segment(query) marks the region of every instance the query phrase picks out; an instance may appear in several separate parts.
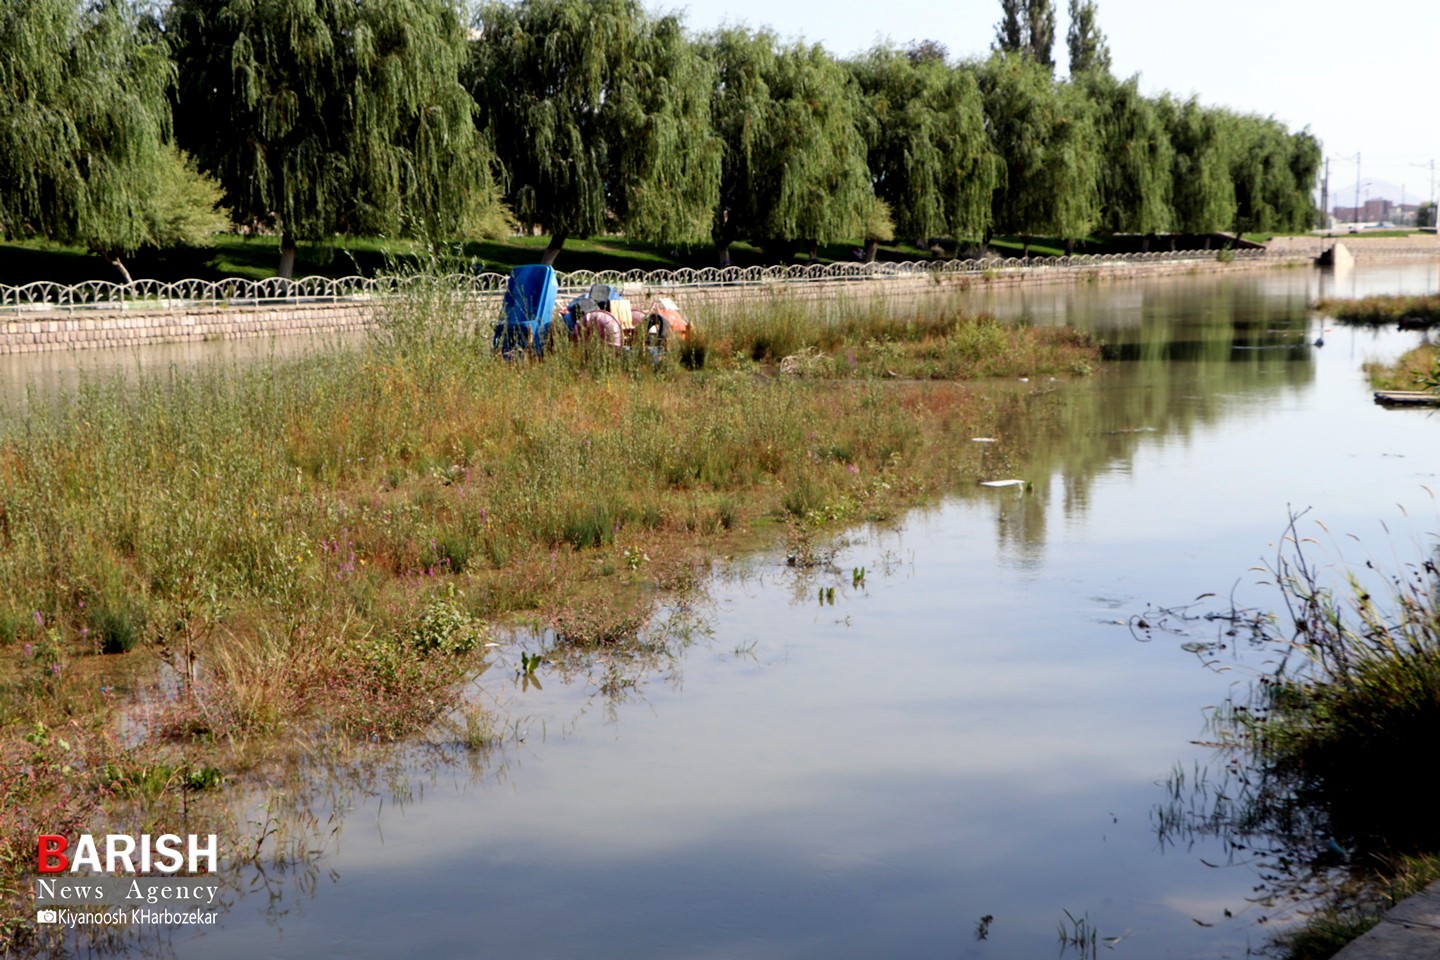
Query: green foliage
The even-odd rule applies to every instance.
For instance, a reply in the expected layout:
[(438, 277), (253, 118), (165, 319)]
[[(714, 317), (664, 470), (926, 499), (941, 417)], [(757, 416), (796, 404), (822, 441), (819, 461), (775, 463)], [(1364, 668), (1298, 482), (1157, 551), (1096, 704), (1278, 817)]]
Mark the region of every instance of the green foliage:
[(1326, 298), (1314, 302), (1314, 309), (1343, 322), (1374, 325), (1392, 323), (1407, 318), (1440, 325), (1440, 294), (1410, 295), (1375, 295), (1353, 299), (1343, 298)]
[(795, 45), (780, 47), (772, 32), (731, 28), (707, 37), (702, 45), (716, 75), (712, 106), (715, 128), (725, 147), (713, 233), (722, 249), (738, 238), (828, 241), (859, 238), (874, 195), (856, 122), (860, 109), (858, 90), (848, 74), (818, 46)]
[(90, 607), (87, 619), (92, 642), (101, 653), (110, 654), (127, 652), (137, 646), (144, 637), (148, 624), (146, 611), (140, 603), (132, 600), (101, 600)]
[(1261, 232), (1306, 230), (1314, 223), (1316, 210), (1310, 195), (1322, 157), (1318, 141), (1307, 131), (1292, 135), (1275, 119), (1219, 112), (1230, 157), (1230, 178), (1234, 186), (1236, 210), (1232, 229)]
[(164, 145), (171, 129), (168, 92), (174, 75), (162, 36), (129, 0), (84, 4), (69, 0), (16, 0), (0, 16), (0, 128), (0, 232), (11, 237), (44, 236), (112, 254), (167, 240), (155, 235), (154, 197), (167, 178), (159, 174), (170, 162)]
[(1055, 13), (1051, 0), (1001, 0), (1002, 17), (996, 28), (996, 35), (993, 51), (1001, 54), (1023, 56), (1050, 72), (1054, 69), (1053, 48), (1055, 37)]
[(1074, 78), (1080, 75), (1093, 73), (1108, 74), (1111, 68), (1111, 56), (1104, 34), (1099, 30), (1097, 10), (1094, 0), (1069, 0), (1069, 13), (1070, 23), (1067, 33), (1067, 44), (1070, 74)]
[[(938, 236), (980, 238), (989, 224), (991, 196), (999, 179), (1000, 165), (986, 133), (983, 102), (972, 72), (949, 68), (941, 59), (911, 57), (890, 47), (877, 47), (864, 57), (848, 63), (863, 95), (860, 128), (866, 141), (868, 166), (876, 194), (887, 203), (900, 236), (923, 239)], [(866, 238), (881, 235), (867, 231)]]
[(423, 606), (404, 639), (409, 648), (421, 653), (436, 653), (452, 656), (468, 652), (476, 648), (485, 638), (483, 627), (462, 606), (453, 584), (448, 584), (444, 592), (431, 597)]
[(1172, 200), (1174, 215), (1172, 229), (1187, 233), (1210, 233), (1226, 229), (1234, 223), (1236, 210), (1235, 188), (1230, 171), (1230, 157), (1220, 112), (1201, 107), (1193, 98), (1180, 104), (1167, 95), (1157, 105), (1173, 149)]
[(241, 224), (279, 227), (288, 252), (296, 239), (318, 239), (340, 233), (404, 233), (433, 241), (455, 236), (493, 202), (485, 149), (472, 120), (472, 102), (458, 79), (467, 46), (458, 10), (446, 0), (379, 0), (358, 4), (327, 0), (178, 0), (167, 8), (166, 23), (180, 75), (175, 127), (180, 144), (223, 184), (234, 216)]
[(1028, 33), (1027, 53), (1037, 63), (1053, 74), (1055, 64), (1053, 53), (1056, 26), (1055, 13), (1052, 0), (1026, 0), (1026, 18)]
[(1364, 855), (1440, 850), (1440, 830), (1427, 799), (1412, 789), (1415, 746), (1440, 739), (1440, 569), (1430, 555), (1389, 577), (1387, 596), (1357, 571), (1338, 589), (1322, 581), (1320, 567), (1308, 557), (1293, 520), (1285, 543), (1271, 571), (1285, 607), (1282, 620), (1272, 628), (1260, 627), (1261, 637), (1286, 654), (1277, 671), (1262, 677), (1252, 703), (1221, 712), (1220, 731), (1244, 751), (1259, 775), (1254, 793), (1261, 813), (1282, 824), (1299, 819), (1285, 805), (1302, 805), (1346, 851)]
[(1091, 70), (1077, 81), (1092, 101), (1103, 158), (1099, 180), (1099, 227), (1107, 232), (1149, 234), (1171, 230), (1174, 151), (1154, 102), (1140, 95), (1137, 77), (1121, 83), (1102, 70)]
[(1075, 238), (1089, 234), (1099, 218), (1101, 157), (1093, 108), (1081, 91), (1070, 83), (1056, 84), (1045, 69), (1026, 58), (996, 55), (979, 72), (994, 149), (1004, 160), (1005, 178), (994, 196), (994, 219), (997, 230)]
[(636, 0), (526, 0), (517, 4), (488, 3), (478, 12), (483, 39), (473, 44), (467, 82), (479, 106), (481, 122), (503, 168), (505, 196), (523, 224), (540, 226), (553, 235), (552, 252), (570, 235), (585, 237), (616, 227), (636, 239), (681, 243), (703, 239), (708, 231), (719, 168), (719, 145), (710, 124), (711, 69), (685, 37), (678, 18), (649, 16)]
[(147, 244), (154, 247), (169, 248), (184, 246), (205, 247), (213, 246), (215, 234), (227, 229), (230, 223), (229, 211), (221, 206), (223, 189), (217, 181), (201, 172), (192, 159), (170, 143), (162, 149), (155, 171), (155, 189), (147, 209)]

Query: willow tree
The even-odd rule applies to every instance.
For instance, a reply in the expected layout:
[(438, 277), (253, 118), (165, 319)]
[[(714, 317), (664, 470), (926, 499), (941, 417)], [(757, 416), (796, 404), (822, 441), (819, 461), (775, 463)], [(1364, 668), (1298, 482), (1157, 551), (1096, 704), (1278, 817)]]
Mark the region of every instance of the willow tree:
[(1161, 99), (1157, 106), (1173, 147), (1172, 200), (1175, 229), (1183, 233), (1211, 233), (1228, 229), (1235, 220), (1236, 202), (1234, 184), (1231, 178), (1229, 151), (1223, 128), (1223, 117), (1220, 112), (1202, 107), (1193, 98), (1182, 103), (1167, 97)]
[(1173, 217), (1171, 199), (1174, 158), (1168, 132), (1154, 103), (1139, 92), (1137, 78), (1122, 82), (1099, 70), (1084, 73), (1075, 81), (1093, 102), (1102, 158), (1099, 181), (1100, 203), (1099, 228), (1110, 233), (1156, 234), (1170, 231)]
[(180, 78), (176, 117), (177, 137), (224, 186), (234, 217), (240, 222), (281, 231), (280, 276), (291, 276), (297, 240), (323, 240), (336, 234), (387, 233), (418, 236), (433, 242), (460, 235), (491, 198), (487, 153), (473, 123), (473, 103), (459, 80), (467, 44), (458, 9), (446, 0), (173, 0), (166, 15)]
[[(879, 47), (848, 65), (862, 92), (861, 128), (867, 147), (867, 160), (876, 195), (887, 203), (896, 229), (901, 236), (916, 238), (941, 236), (982, 239), (991, 220), (991, 197), (999, 178), (999, 162), (986, 132), (983, 101), (973, 73), (949, 68), (940, 58), (919, 59), (888, 47)], [(873, 244), (867, 244), (867, 259), (873, 257)]]
[(121, 256), (143, 246), (170, 241), (164, 230), (169, 218), (157, 210), (157, 198), (176, 182), (194, 174), (175, 167), (177, 157), (166, 144), (170, 126), (169, 89), (174, 75), (162, 35), (125, 0), (81, 3), (76, 0), (7, 0), (0, 18), (0, 138), (0, 232), (8, 236), (40, 236), (87, 247), (105, 257), (128, 280)]
[(858, 90), (847, 72), (818, 45), (796, 44), (780, 47), (773, 33), (733, 28), (714, 33), (703, 41), (704, 52), (716, 70), (712, 109), (715, 127), (725, 147), (713, 234), (722, 263), (727, 262), (730, 243), (742, 237), (763, 241), (809, 240), (813, 244), (856, 239), (866, 232), (866, 222), (876, 220), (875, 197), (858, 128), (860, 107)]
[(1100, 209), (1100, 170), (1102, 161), (1092, 104), (1074, 84), (1055, 84), (1047, 69), (1027, 57), (996, 55), (978, 71), (993, 144), (1004, 165), (1005, 176), (993, 199), (995, 229), (1023, 236), (1027, 255), (1030, 238), (1038, 234), (1063, 238), (1068, 246), (1097, 227)]
[(481, 38), (473, 43), (469, 86), (479, 106), (483, 127), (499, 158), (506, 198), (522, 223), (543, 229), (552, 236), (542, 261), (552, 263), (569, 236), (585, 237), (613, 227), (636, 239), (675, 243), (703, 241), (708, 234), (719, 171), (719, 145), (710, 126), (711, 69), (689, 43), (677, 17), (651, 18), (637, 0), (524, 0), (520, 4), (488, 3), (480, 11)]
[(1236, 209), (1233, 227), (1238, 234), (1247, 231), (1265, 232), (1309, 229), (1314, 220), (1313, 189), (1321, 154), (1318, 143), (1308, 132), (1293, 135), (1277, 120), (1250, 115), (1226, 114), (1224, 120), (1225, 135), (1230, 157), (1230, 175), (1234, 185)]

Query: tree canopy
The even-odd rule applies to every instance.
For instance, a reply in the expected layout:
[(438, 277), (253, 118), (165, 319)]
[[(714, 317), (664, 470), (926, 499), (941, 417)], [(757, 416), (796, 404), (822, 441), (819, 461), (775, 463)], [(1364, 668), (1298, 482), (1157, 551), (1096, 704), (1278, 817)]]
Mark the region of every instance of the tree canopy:
[(1172, 228), (1185, 233), (1208, 233), (1227, 229), (1234, 223), (1236, 206), (1234, 184), (1230, 176), (1230, 160), (1222, 128), (1223, 124), (1220, 112), (1203, 109), (1193, 98), (1182, 103), (1165, 96), (1159, 103), (1159, 111), (1173, 148), (1172, 188), (1173, 221)]
[(1093, 106), (1076, 85), (1055, 83), (1044, 66), (1028, 58), (996, 54), (979, 72), (993, 144), (1005, 167), (1005, 177), (994, 197), (995, 228), (1027, 236), (1041, 234), (1073, 240), (1089, 233), (1097, 224), (1099, 213), (1099, 179), (1101, 162)]
[(724, 153), (713, 232), (724, 261), (730, 242), (740, 237), (826, 242), (859, 237), (874, 208), (874, 194), (858, 129), (859, 93), (849, 74), (819, 47), (799, 44), (780, 47), (771, 32), (732, 28), (707, 37), (704, 51), (716, 70), (712, 112)]
[(490, 202), (487, 157), (472, 120), (472, 101), (458, 79), (467, 46), (457, 9), (445, 0), (174, 0), (166, 15), (180, 77), (175, 123), (180, 143), (222, 182), (234, 216), (242, 223), (276, 227), (282, 231), (281, 276), (291, 273), (296, 239), (321, 239), (339, 233), (405, 233), (433, 241), (460, 234), (478, 205)]
[(481, 39), (473, 44), (469, 84), (479, 106), (482, 125), (500, 160), (506, 197), (523, 224), (539, 226), (553, 235), (545, 260), (551, 263), (568, 235), (586, 237), (612, 226), (638, 239), (684, 242), (703, 240), (708, 233), (719, 173), (720, 148), (710, 118), (711, 71), (674, 17), (651, 18), (635, 0), (524, 0), (517, 4), (489, 3), (480, 10)]
[(999, 181), (1000, 165), (985, 128), (984, 103), (972, 72), (950, 69), (943, 61), (930, 58), (919, 59), (888, 47), (880, 47), (848, 64), (861, 89), (863, 110), (860, 126), (868, 148), (868, 164), (876, 195), (888, 204), (896, 230), (903, 236), (919, 239), (946, 236), (981, 239), (991, 220), (991, 197)]
[(1053, 0), (1001, 0), (1002, 16), (996, 28), (996, 38), (993, 48), (995, 52), (1023, 56), (1053, 72), (1054, 65), (1053, 50), (1056, 26)]
[(865, 241), (869, 258), (882, 238), (988, 237), (990, 231), (1074, 240), (1096, 231), (1117, 234), (1301, 229), (1314, 217), (1311, 188), (1322, 153), (1316, 137), (1273, 120), (1140, 93), (1136, 80), (1116, 80), (1094, 0), (1068, 0), (1070, 80), (1054, 80), (1055, 0), (1001, 0), (991, 60), (956, 64), (936, 40), (876, 49), (842, 63), (818, 45), (780, 41), (771, 31), (732, 27), (696, 38), (677, 17), (648, 14), (640, 0), (485, 0), (472, 13), (454, 0), (6, 0), (0, 17), (0, 234), (85, 244), (124, 271), (121, 256), (142, 246), (201, 242), (223, 219), (281, 233), (280, 273), (290, 274), (296, 242), (359, 234), (418, 237), (433, 243), (515, 228), (506, 200), (525, 226), (552, 234), (544, 259), (552, 262), (568, 237), (616, 231), (639, 240), (675, 245), (714, 240), (723, 263), (737, 238), (773, 244)]
[(157, 202), (177, 199), (171, 188), (195, 190), (199, 178), (168, 145), (171, 121), (168, 93), (175, 75), (163, 37), (128, 1), (112, 0), (82, 6), (73, 0), (8, 0), (0, 18), (0, 100), (0, 231), (9, 236), (40, 236), (84, 246), (105, 256), (127, 277), (120, 257), (143, 246), (180, 240), (168, 226), (186, 211), (160, 211)]
[(1098, 15), (1094, 0), (1069, 0), (1069, 12), (1070, 22), (1067, 32), (1067, 47), (1069, 58), (1069, 69), (1072, 77), (1092, 72), (1109, 73), (1111, 69), (1111, 56), (1105, 36), (1098, 27)]
[(1100, 202), (1099, 227), (1106, 232), (1152, 234), (1170, 230), (1172, 222), (1172, 189), (1174, 169), (1174, 153), (1167, 130), (1154, 103), (1141, 95), (1136, 77), (1122, 83), (1103, 71), (1082, 72), (1077, 81), (1094, 105), (1098, 139), (1103, 155), (1099, 178)]

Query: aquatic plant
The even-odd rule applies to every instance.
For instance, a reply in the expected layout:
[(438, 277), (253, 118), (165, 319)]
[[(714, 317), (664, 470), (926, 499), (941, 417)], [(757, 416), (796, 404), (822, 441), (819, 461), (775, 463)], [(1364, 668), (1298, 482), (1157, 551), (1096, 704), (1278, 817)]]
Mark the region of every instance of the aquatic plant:
[[(1218, 769), (1177, 770), (1168, 780), (1170, 799), (1154, 811), (1162, 844), (1208, 834), (1222, 839), (1229, 855), (1257, 863), (1265, 897), (1286, 897), (1315, 903), (1313, 921), (1282, 938), (1295, 957), (1316, 957), (1373, 924), (1384, 908), (1440, 876), (1440, 829), (1429, 798), (1413, 787), (1417, 759), (1440, 734), (1440, 558), (1433, 545), (1418, 559), (1385, 576), (1369, 561), (1344, 573), (1340, 584), (1331, 583), (1311, 555), (1317, 545), (1298, 531), (1299, 514), (1292, 516), (1274, 557), (1262, 570), (1279, 595), (1280, 608), (1271, 616), (1236, 610), (1207, 616), (1226, 628), (1219, 642), (1202, 646), (1212, 665), (1230, 669), (1213, 651), (1238, 642), (1265, 651), (1271, 665), (1257, 675), (1249, 695), (1216, 707), (1210, 719), (1224, 762)], [(1165, 629), (1173, 610), (1145, 619), (1146, 630)]]

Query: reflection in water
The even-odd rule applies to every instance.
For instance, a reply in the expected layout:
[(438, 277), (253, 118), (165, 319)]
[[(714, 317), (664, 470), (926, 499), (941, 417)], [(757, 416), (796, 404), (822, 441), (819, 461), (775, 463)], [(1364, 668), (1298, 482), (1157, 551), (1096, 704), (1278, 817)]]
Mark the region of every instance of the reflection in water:
[[(1395, 355), (1414, 338), (1337, 329), (1318, 350), (1304, 305), (1317, 275), (1297, 270), (1260, 274), (969, 292), (975, 307), (1034, 323), (1074, 322), (1095, 330), (1122, 359), (1082, 383), (1019, 383), (994, 390), (995, 442), (956, 453), (983, 463), (980, 479), (1025, 479), (1029, 487), (965, 488), (891, 527), (854, 531), (819, 565), (799, 570), (775, 552), (728, 565), (708, 580), (682, 632), (660, 612), (640, 653), (564, 648), (546, 631), (515, 636), (476, 682), (471, 699), (501, 717), (490, 747), (477, 746), (461, 715), (426, 741), (396, 752), (320, 761), (247, 814), (254, 836), (282, 823), (299, 870), (268, 860), (240, 872), (244, 890), (217, 931), (172, 933), (174, 955), (222, 958), (269, 955), (574, 957), (1024, 957), (1052, 955), (1067, 915), (1131, 956), (1240, 957), (1266, 940), (1270, 911), (1249, 901), (1257, 877), (1236, 852), (1224, 839), (1198, 832), (1180, 850), (1157, 843), (1152, 817), (1157, 787), (1179, 757), (1186, 771), (1205, 758), (1203, 707), (1223, 700), (1232, 678), (1200, 669), (1177, 637), (1136, 643), (1125, 622), (1149, 603), (1174, 605), (1208, 590), (1252, 608), (1268, 601), (1244, 574), (1282, 527), (1289, 504), (1310, 505), (1332, 530), (1371, 531), (1382, 504), (1401, 503), (1420, 519), (1437, 470), (1434, 420), (1375, 408), (1357, 368), (1366, 357)], [(1432, 283), (1434, 266), (1418, 265), (1395, 284)], [(520, 652), (545, 654), (532, 676)]]

